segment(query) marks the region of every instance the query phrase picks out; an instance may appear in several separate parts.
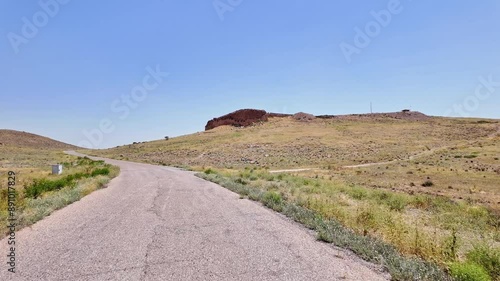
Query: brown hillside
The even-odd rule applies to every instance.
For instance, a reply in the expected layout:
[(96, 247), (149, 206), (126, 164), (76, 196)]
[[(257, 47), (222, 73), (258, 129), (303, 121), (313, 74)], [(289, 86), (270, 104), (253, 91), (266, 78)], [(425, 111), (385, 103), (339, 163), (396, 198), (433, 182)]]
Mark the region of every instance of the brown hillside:
[(78, 148), (78, 147), (58, 141), (45, 137), (34, 134), (12, 130), (5, 130), (1, 129), (0, 132), (0, 147), (18, 147), (40, 149), (74, 149)]

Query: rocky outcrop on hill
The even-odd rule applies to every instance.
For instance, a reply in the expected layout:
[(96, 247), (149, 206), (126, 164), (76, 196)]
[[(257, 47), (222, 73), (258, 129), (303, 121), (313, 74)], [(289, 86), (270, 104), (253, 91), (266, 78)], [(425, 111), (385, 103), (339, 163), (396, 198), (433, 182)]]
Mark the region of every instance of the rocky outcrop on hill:
[(268, 121), (268, 118), (277, 117), (286, 117), (291, 116), (290, 114), (270, 113), (263, 110), (249, 109), (242, 109), (208, 121), (205, 127), (205, 130), (210, 130), (217, 127), (227, 125), (238, 127), (244, 127), (249, 126), (257, 122), (263, 122)]
[(404, 110), (400, 112), (379, 113), (363, 114), (339, 115), (323, 115), (315, 116), (311, 114), (300, 112), (293, 115), (291, 114), (269, 113), (263, 110), (249, 109), (242, 109), (208, 121), (205, 127), (205, 130), (210, 130), (217, 127), (227, 125), (238, 127), (246, 127), (258, 122), (263, 122), (268, 121), (268, 118), (275, 117), (291, 117), (295, 120), (304, 122), (312, 121), (316, 118), (323, 119), (336, 119), (359, 120), (363, 120), (367, 119), (372, 120), (376, 120), (388, 118), (400, 119), (416, 121), (426, 120), (431, 117), (417, 111)]
[(237, 127), (242, 127), (251, 125), (256, 122), (263, 121), (267, 121), (268, 117), (267, 112), (263, 110), (247, 109), (242, 109), (217, 118), (215, 118), (209, 121), (208, 122), (205, 127), (205, 130), (209, 130), (217, 127), (225, 125), (229, 125)]

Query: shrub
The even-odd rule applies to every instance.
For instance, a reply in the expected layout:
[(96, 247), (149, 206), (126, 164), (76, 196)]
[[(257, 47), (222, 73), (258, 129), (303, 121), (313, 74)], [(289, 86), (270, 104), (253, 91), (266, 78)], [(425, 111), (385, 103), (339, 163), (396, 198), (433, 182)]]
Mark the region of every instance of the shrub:
[(468, 262), (469, 263), (453, 263), (450, 267), (450, 272), (453, 278), (457, 281), (490, 281), (492, 280), (487, 273), (485, 269), (478, 265), (477, 264)]
[(404, 210), (406, 207), (408, 203), (405, 198), (401, 196), (396, 195), (394, 196), (393, 196), (386, 201), (386, 203), (389, 207), (391, 210), (400, 211)]
[(371, 210), (367, 209), (362, 211), (357, 215), (356, 222), (363, 227), (363, 231), (364, 235), (368, 235), (367, 234), (370, 229), (374, 229), (376, 226), (376, 220), (374, 212)]
[(470, 251), (467, 255), (467, 261), (478, 264), (486, 270), (493, 280), (500, 280), (500, 249), (491, 248), (486, 245), (476, 245), (473, 250)]
[(216, 172), (210, 168), (207, 169), (203, 172), (208, 175), (211, 174), (216, 174)]
[(109, 175), (110, 171), (109, 168), (105, 167), (106, 168), (102, 168), (94, 169), (96, 170), (92, 171), (91, 176), (94, 177), (100, 175)]
[(235, 182), (243, 185), (247, 185), (248, 183), (248, 182), (241, 178), (239, 178), (235, 180)]
[(55, 180), (40, 179), (36, 179), (32, 184), (27, 186), (25, 189), (25, 196), (31, 198), (35, 198), (39, 197), (42, 193), (50, 191), (59, 190), (66, 186), (68, 186), (73, 183), (72, 182), (66, 178), (63, 178)]
[(77, 165), (81, 166), (82, 165), (89, 165), (93, 162), (90, 158), (86, 157), (79, 157), (77, 163)]
[(251, 172), (246, 171), (239, 174), (239, 175), (241, 178), (248, 179), (252, 176), (251, 173)]
[(411, 203), (413, 206), (419, 209), (429, 209), (432, 205), (432, 198), (428, 197), (430, 196), (420, 195), (416, 195), (413, 199)]
[(303, 179), (303, 180), (302, 184), (306, 186), (311, 184), (312, 183), (311, 180), (307, 179)]
[(469, 159), (475, 158), (478, 156), (476, 155), (470, 154), (472, 155), (467, 155), (463, 157)]
[(274, 210), (281, 212), (283, 208), (283, 200), (280, 194), (279, 194), (275, 192), (271, 191), (265, 193), (262, 199), (264, 205)]
[(432, 181), (428, 180), (423, 183), (422, 184), (423, 187), (430, 187), (434, 185), (434, 183)]
[(263, 193), (256, 189), (250, 189), (248, 192), (248, 198), (251, 200), (256, 201), (260, 201)]
[(368, 192), (364, 189), (357, 187), (353, 187), (345, 190), (348, 195), (354, 199), (361, 200), (367, 197), (368, 196)]
[(66, 176), (66, 179), (69, 181), (78, 180), (84, 178), (88, 178), (90, 175), (82, 173), (77, 173), (73, 174)]
[(77, 173), (71, 174), (61, 178), (52, 180), (46, 179), (35, 179), (32, 184), (26, 186), (24, 192), (26, 197), (31, 198), (37, 198), (45, 192), (59, 190), (66, 186), (73, 187), (75, 186), (77, 181), (83, 178), (87, 178), (102, 175), (110, 175), (110, 170), (109, 165), (105, 165), (102, 160), (98, 161), (94, 161), (86, 157), (82, 158), (79, 158), (77, 162), (79, 166), (80, 165), (93, 166), (104, 165), (106, 166), (102, 168), (97, 168), (90, 173), (90, 168), (87, 168), (87, 173)]
[(443, 251), (443, 255), (450, 261), (455, 261), (457, 257), (457, 250), (459, 247), (459, 240), (458, 238), (456, 229), (453, 229), (451, 235), (445, 239), (442, 251)]
[(274, 175), (272, 174), (264, 174), (263, 177), (265, 180), (270, 181), (274, 181), (275, 179)]

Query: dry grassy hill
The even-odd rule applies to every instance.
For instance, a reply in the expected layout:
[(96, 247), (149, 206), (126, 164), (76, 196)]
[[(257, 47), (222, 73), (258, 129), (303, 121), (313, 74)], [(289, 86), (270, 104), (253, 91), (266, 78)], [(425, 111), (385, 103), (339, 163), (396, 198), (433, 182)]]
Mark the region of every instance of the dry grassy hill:
[[(500, 280), (496, 265), (500, 263), (500, 120), (430, 117), (417, 112), (401, 112), (397, 113), (336, 116), (312, 116), (304, 113), (260, 121), (248, 127), (221, 126), (207, 131), (170, 139), (122, 146), (111, 149), (86, 152), (107, 157), (157, 164), (187, 166), (203, 172), (203, 177), (236, 191), (244, 198), (276, 202), (290, 202), (306, 208), (327, 219), (334, 219), (361, 236), (371, 236), (393, 245), (405, 256), (419, 257), (445, 268), (452, 262), (465, 262), (479, 255), (484, 258), (481, 262), (494, 280)], [(434, 280), (413, 276), (404, 280)], [(261, 200), (253, 194), (265, 193)], [(334, 241), (332, 236), (324, 241)]]
[(78, 147), (45, 137), (30, 133), (11, 130), (2, 130), (0, 132), (0, 173), (6, 172), (14, 169), (22, 175), (20, 178), (20, 184), (31, 181), (31, 179), (50, 173), (50, 164), (67, 161), (70, 157), (62, 152), (65, 150), (71, 150), (78, 149)]
[(381, 116), (370, 118), (353, 115), (340, 118), (324, 119), (317, 118), (307, 122), (299, 122), (292, 117), (270, 118), (269, 121), (240, 128), (225, 126), (189, 135), (157, 141), (132, 144), (105, 150), (92, 151), (93, 153), (114, 158), (119, 158), (171, 165), (238, 167), (252, 164), (274, 168), (318, 167), (325, 165), (339, 166), (381, 162), (415, 157), (427, 152), (450, 147), (467, 146), (472, 142), (491, 142), (498, 138), (499, 120), (456, 119), (433, 117), (422, 120), (404, 120)]
[(30, 133), (17, 131), (13, 130), (6, 130), (2, 129), (0, 132), (0, 147), (4, 146), (15, 147), (29, 148), (38, 149), (60, 149), (58, 150), (67, 149), (76, 149), (77, 147), (72, 145), (61, 142), (45, 137)]
[[(207, 131), (170, 139), (122, 146), (111, 149), (85, 152), (105, 157), (167, 165), (240, 169), (251, 166), (272, 169), (314, 168), (300, 173), (305, 176), (339, 179), (350, 183), (379, 188), (448, 196), (454, 198), (475, 200), (496, 209), (500, 209), (500, 193), (498, 183), (500, 179), (500, 120), (495, 120), (430, 117), (420, 114), (404, 119), (392, 114), (375, 114), (371, 115), (351, 115), (316, 119), (308, 121), (298, 121), (292, 117), (270, 118), (268, 122), (262, 122), (243, 128), (224, 126)], [(420, 185), (429, 179), (434, 185), (424, 188)]]

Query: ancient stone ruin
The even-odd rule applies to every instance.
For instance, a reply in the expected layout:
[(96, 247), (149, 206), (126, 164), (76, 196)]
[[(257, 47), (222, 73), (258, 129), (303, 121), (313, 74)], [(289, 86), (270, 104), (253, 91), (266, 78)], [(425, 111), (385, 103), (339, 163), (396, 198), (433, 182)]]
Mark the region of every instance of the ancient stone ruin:
[(242, 109), (211, 120), (205, 125), (205, 130), (209, 130), (217, 127), (225, 125), (229, 125), (237, 127), (242, 127), (249, 126), (256, 122), (264, 121), (268, 121), (268, 116), (266, 111), (262, 110), (248, 109)]

